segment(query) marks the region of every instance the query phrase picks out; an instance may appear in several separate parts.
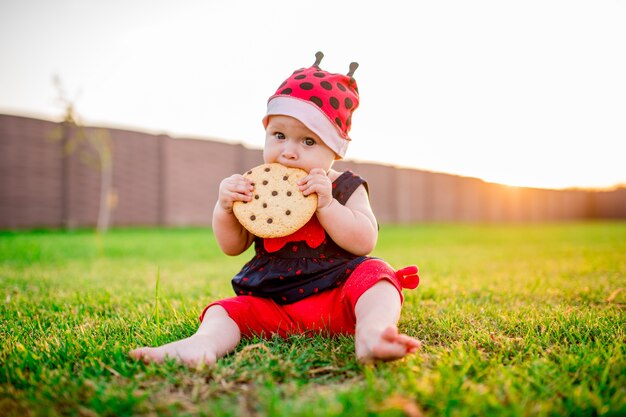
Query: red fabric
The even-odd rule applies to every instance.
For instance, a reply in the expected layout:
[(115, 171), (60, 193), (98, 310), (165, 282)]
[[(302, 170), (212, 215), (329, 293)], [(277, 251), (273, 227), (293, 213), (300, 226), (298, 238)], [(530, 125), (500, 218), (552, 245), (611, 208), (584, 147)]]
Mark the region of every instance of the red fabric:
[[(403, 280), (407, 272), (416, 272), (409, 277), (417, 277), (417, 267), (409, 267), (396, 272), (385, 262), (379, 259), (370, 259), (359, 265), (344, 284), (337, 288), (322, 292), (291, 304), (279, 305), (270, 299), (250, 296), (238, 296), (218, 301), (207, 306), (199, 317), (201, 321), (207, 309), (214, 305), (219, 305), (226, 309), (229, 315), (238, 325), (243, 336), (263, 335), (268, 336), (276, 334), (284, 338), (291, 334), (296, 334), (324, 332), (330, 335), (345, 334), (354, 334), (356, 320), (354, 313), (355, 306), (361, 295), (380, 280), (389, 280), (399, 292), (401, 303), (404, 299), (402, 294)], [(409, 285), (416, 283), (413, 278)]]
[(411, 289), (415, 289), (419, 284), (420, 278), (419, 280), (418, 269), (416, 266), (409, 266), (396, 271), (396, 276), (399, 280), (403, 288)]
[(263, 242), (265, 250), (270, 253), (279, 251), (281, 249), (288, 243), (293, 242), (305, 241), (310, 248), (314, 249), (320, 246), (323, 242), (325, 238), (325, 232), (315, 214), (311, 219), (311, 220), (297, 231), (290, 235), (278, 238), (266, 238)]

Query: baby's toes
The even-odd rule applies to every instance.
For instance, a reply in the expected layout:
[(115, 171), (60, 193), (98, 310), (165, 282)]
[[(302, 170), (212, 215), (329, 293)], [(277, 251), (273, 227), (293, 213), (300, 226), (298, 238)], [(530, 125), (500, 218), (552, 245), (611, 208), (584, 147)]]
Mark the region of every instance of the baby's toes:
[(136, 360), (141, 360), (144, 358), (145, 354), (145, 349), (147, 348), (138, 348), (130, 351), (129, 354), (130, 357)]
[(415, 350), (420, 348), (421, 347), (421, 343), (416, 339), (405, 334), (401, 334), (399, 335), (398, 336), (398, 342), (403, 344), (410, 350)]
[(396, 326), (389, 326), (382, 332), (381, 337), (381, 339), (386, 342), (392, 343), (396, 343), (397, 339), (400, 335)]
[(160, 348), (143, 347), (143, 348), (135, 349), (128, 354), (135, 359), (140, 360), (147, 364), (152, 362), (157, 363), (161, 363), (164, 359), (164, 355)]

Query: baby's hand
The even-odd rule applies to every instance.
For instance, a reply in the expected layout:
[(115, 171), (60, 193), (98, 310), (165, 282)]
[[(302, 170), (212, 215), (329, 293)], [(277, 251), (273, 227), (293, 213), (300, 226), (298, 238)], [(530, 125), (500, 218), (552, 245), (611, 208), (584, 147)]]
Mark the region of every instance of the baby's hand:
[(218, 201), (221, 208), (228, 212), (232, 212), (232, 208), (235, 201), (241, 201), (248, 202), (252, 200), (252, 192), (254, 189), (253, 183), (239, 174), (235, 174), (227, 178), (226, 178), (220, 183)]
[(332, 189), (332, 182), (325, 171), (320, 168), (315, 168), (310, 171), (308, 175), (298, 182), (299, 187), (305, 196), (313, 193), (317, 193), (318, 199), (318, 209), (327, 207), (333, 202)]

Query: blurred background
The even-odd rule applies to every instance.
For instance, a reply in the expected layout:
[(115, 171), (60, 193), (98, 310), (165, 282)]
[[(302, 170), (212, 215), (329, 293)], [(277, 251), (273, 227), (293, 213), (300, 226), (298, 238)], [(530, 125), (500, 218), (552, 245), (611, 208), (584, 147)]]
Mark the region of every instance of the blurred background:
[(0, 228), (106, 224), (208, 225), (219, 179), (261, 162), (259, 150), (263, 143), (262, 117), (267, 99), (293, 70), (313, 64), (315, 51), (324, 51), (323, 70), (346, 73), (351, 60), (361, 64), (355, 75), (362, 103), (355, 113), (347, 159), (337, 169), (353, 169), (369, 180), (374, 208), (382, 222), (449, 221), (536, 221), (626, 217), (624, 146), (626, 139), (626, 8), (625, 2), (555, 1), (500, 2), (496, 1), (380, 2), (335, 1), (297, 2), (131, 0), (123, 1), (0, 1), (0, 174)]

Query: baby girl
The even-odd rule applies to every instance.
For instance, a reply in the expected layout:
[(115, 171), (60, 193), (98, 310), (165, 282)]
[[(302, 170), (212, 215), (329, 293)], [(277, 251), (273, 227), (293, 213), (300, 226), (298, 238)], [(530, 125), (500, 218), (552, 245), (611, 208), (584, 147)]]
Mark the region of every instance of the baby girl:
[(419, 341), (397, 330), (403, 299), (402, 288), (416, 288), (419, 282), (416, 266), (396, 271), (382, 260), (368, 256), (374, 250), (378, 236), (378, 224), (370, 205), (367, 184), (364, 179), (350, 171), (340, 172), (333, 169), (333, 162), (344, 157), (350, 140), (349, 134), (353, 113), (359, 104), (358, 89), (353, 75), (358, 65), (353, 62), (347, 75), (330, 73), (319, 68), (323, 54), (318, 52), (313, 66), (296, 70), (269, 99), (263, 123), (266, 132), (263, 161), (303, 169), (309, 174), (297, 184), (304, 195), (317, 193), (317, 209), (314, 216), (304, 227), (304, 235), (318, 235), (319, 239), (296, 240), (303, 235), (301, 230), (277, 243), (254, 236), (241, 225), (233, 213), (233, 204), (238, 201), (249, 202), (253, 199), (254, 185), (240, 174), (232, 175), (221, 182), (212, 224), (217, 242), (225, 254), (236, 256), (255, 244), (255, 255), (231, 281), (237, 296), (216, 301), (208, 305), (200, 316), (201, 323), (195, 335), (156, 348), (144, 347), (130, 351), (131, 357), (149, 362), (160, 362), (169, 358), (194, 366), (203, 363), (212, 364), (236, 348), (242, 337), (300, 334), (354, 335), (356, 356), (360, 361), (395, 360), (415, 352), (420, 346)]

